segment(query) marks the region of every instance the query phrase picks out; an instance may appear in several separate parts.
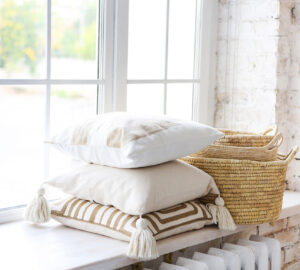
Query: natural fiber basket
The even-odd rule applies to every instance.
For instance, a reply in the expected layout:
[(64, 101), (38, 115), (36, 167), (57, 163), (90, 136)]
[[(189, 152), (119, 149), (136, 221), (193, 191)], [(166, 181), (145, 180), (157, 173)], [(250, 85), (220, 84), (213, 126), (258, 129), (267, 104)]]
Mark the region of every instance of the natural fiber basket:
[(225, 135), (225, 136), (215, 142), (214, 145), (221, 145), (247, 147), (262, 147), (268, 144), (278, 132), (278, 131), (277, 127), (273, 127), (268, 129), (262, 133), (254, 133), (242, 131), (236, 131), (224, 129), (220, 129)]
[(200, 151), (190, 156), (197, 157), (217, 158), (228, 159), (241, 159), (245, 160), (268, 161), (275, 161), (277, 157), (277, 151), (283, 140), (283, 137), (281, 133), (277, 133), (267, 145), (260, 147), (251, 147), (237, 146), (223, 145), (213, 144)]
[[(279, 155), (277, 161), (265, 162), (251, 161), (247, 160), (221, 159), (198, 157), (184, 157), (182, 160), (203, 170), (213, 177), (228, 208), (236, 224), (260, 224), (276, 220), (279, 216), (281, 212), (286, 172), (288, 165), (298, 151), (298, 146), (295, 146), (287, 156)], [(215, 198), (214, 194), (203, 198), (203, 203), (213, 202)]]

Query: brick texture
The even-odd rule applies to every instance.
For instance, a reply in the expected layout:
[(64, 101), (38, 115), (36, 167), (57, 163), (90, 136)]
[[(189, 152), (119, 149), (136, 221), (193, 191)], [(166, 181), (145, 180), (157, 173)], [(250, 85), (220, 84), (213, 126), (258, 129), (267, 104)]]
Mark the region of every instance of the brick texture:
[(259, 234), (264, 236), (268, 236), (268, 235), (273, 233), (280, 232), (287, 228), (287, 219), (283, 219), (273, 223), (266, 223), (262, 225), (259, 226)]
[[(216, 99), (215, 126), (220, 127), (260, 131), (275, 123), (275, 116), (277, 73), (277, 61), (280, 1), (270, 0), (246, 0), (232, 1), (221, 0), (219, 7), (219, 24), (217, 60), (217, 76)], [(284, 77), (281, 82), (283, 88), (287, 81)]]
[[(300, 0), (220, 0), (219, 11), (219, 26), (217, 50), (217, 76), (216, 91), (215, 126), (220, 127), (257, 131), (261, 131), (271, 125), (277, 124), (284, 137), (284, 142), (281, 148), (281, 152), (287, 152), (295, 145), (300, 145)], [(293, 190), (300, 190), (300, 159), (292, 162), (287, 173), (288, 189)]]

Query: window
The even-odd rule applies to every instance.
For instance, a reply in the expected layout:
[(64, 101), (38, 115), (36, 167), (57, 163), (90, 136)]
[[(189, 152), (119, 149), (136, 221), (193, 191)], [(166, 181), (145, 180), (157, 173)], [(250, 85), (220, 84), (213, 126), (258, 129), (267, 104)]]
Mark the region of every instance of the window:
[(0, 174), (0, 209), (4, 209), (18, 205), (24, 205), (32, 196), (34, 191), (45, 176), (52, 173), (56, 173), (68, 166), (69, 159), (43, 145), (43, 141), (72, 121), (98, 113), (98, 99), (103, 83), (103, 20), (104, 2), (96, 0), (67, 0), (63, 1), (55, 0), (50, 1), (40, 0), (2, 0), (0, 4), (0, 128), (1, 135), (0, 150), (1, 169)]
[(70, 164), (69, 159), (43, 144), (50, 136), (71, 122), (98, 113), (120, 110), (164, 114), (207, 122), (211, 114), (208, 108), (212, 102), (214, 53), (217, 0), (63, 0), (1, 0), (0, 5), (0, 148), (0, 222), (7, 219), (7, 211), (24, 204), (30, 199), (45, 176), (57, 173)]
[[(201, 3), (196, 0), (185, 1), (179, 0), (131, 0), (129, 4), (128, 65), (127, 110), (135, 112), (141, 112), (163, 113), (185, 118), (192, 119), (192, 98), (193, 88), (197, 86), (199, 80), (196, 69), (196, 63), (200, 60), (197, 56), (199, 52), (195, 43), (197, 37), (200, 33), (196, 31), (197, 11)], [(153, 20), (153, 14), (155, 14), (155, 20)]]

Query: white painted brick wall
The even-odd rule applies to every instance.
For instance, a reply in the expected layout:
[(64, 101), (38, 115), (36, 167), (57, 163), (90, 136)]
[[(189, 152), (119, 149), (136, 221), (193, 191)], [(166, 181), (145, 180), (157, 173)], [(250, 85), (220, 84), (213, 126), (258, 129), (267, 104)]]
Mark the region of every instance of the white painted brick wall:
[(215, 125), (219, 127), (260, 131), (275, 123), (275, 118), (277, 63), (278, 59), (277, 54), (278, 49), (279, 15), (279, 2), (274, 0), (236, 0), (238, 1), (221, 0), (219, 8), (219, 21), (217, 71), (217, 78), (216, 97), (217, 103), (215, 117)]
[[(220, 0), (219, 11), (219, 27), (217, 53), (217, 75), (216, 98), (215, 125), (219, 127), (257, 131), (261, 131), (271, 125), (277, 124), (285, 139), (281, 151), (286, 152), (294, 145), (300, 145), (300, 0)], [(300, 190), (300, 161), (293, 161), (288, 172), (288, 189)]]
[[(282, 0), (280, 3), (280, 22), (278, 54), (279, 63), (278, 66), (277, 96), (276, 107), (276, 122), (280, 130), (283, 132), (285, 139), (282, 149), (285, 152), (295, 145), (300, 145), (300, 75), (299, 71), (300, 61), (300, 5), (298, 0)], [(288, 188), (294, 190), (300, 190), (300, 166), (299, 161), (293, 161), (289, 168), (287, 176), (288, 182)], [(298, 14), (298, 18), (294, 15)]]

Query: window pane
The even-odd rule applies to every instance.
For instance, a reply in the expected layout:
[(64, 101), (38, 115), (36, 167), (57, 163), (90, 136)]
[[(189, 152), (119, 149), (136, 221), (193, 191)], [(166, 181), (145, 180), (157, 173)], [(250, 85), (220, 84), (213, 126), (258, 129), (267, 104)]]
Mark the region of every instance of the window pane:
[(0, 150), (0, 162), (1, 166), (0, 175), (0, 208), (8, 207), (27, 203), (36, 189), (43, 180), (43, 156), (44, 114), (45, 110), (44, 106), (45, 102), (44, 87), (30, 86), (0, 86)]
[(96, 45), (97, 35), (97, 0), (52, 0), (52, 78), (75, 78), (88, 79), (97, 77)]
[[(96, 114), (97, 98), (97, 85), (53, 85), (51, 89), (51, 128), (50, 128), (52, 136), (57, 133), (76, 122), (83, 120)], [(50, 147), (50, 165), (49, 174), (52, 175), (57, 174), (67, 168), (71, 165), (71, 159), (67, 156), (61, 153), (57, 150)]]
[(191, 119), (192, 115), (193, 85), (192, 83), (182, 83), (178, 84), (168, 84), (167, 97), (167, 114), (174, 117), (185, 119)]
[(21, 1), (17, 0), (1, 0), (0, 3), (0, 78), (40, 78), (45, 76), (45, 0), (25, 0)]
[(127, 111), (132, 112), (142, 113), (159, 114), (163, 114), (164, 86), (161, 84), (136, 84), (134, 85), (128, 85), (127, 96)]
[(169, 44), (168, 67), (168, 79), (193, 79), (194, 54), (195, 26), (196, 8), (196, 0), (170, 0), (169, 27)]
[(128, 56), (128, 79), (163, 79), (164, 75), (165, 44), (166, 28), (166, 0), (129, 0), (129, 33)]

